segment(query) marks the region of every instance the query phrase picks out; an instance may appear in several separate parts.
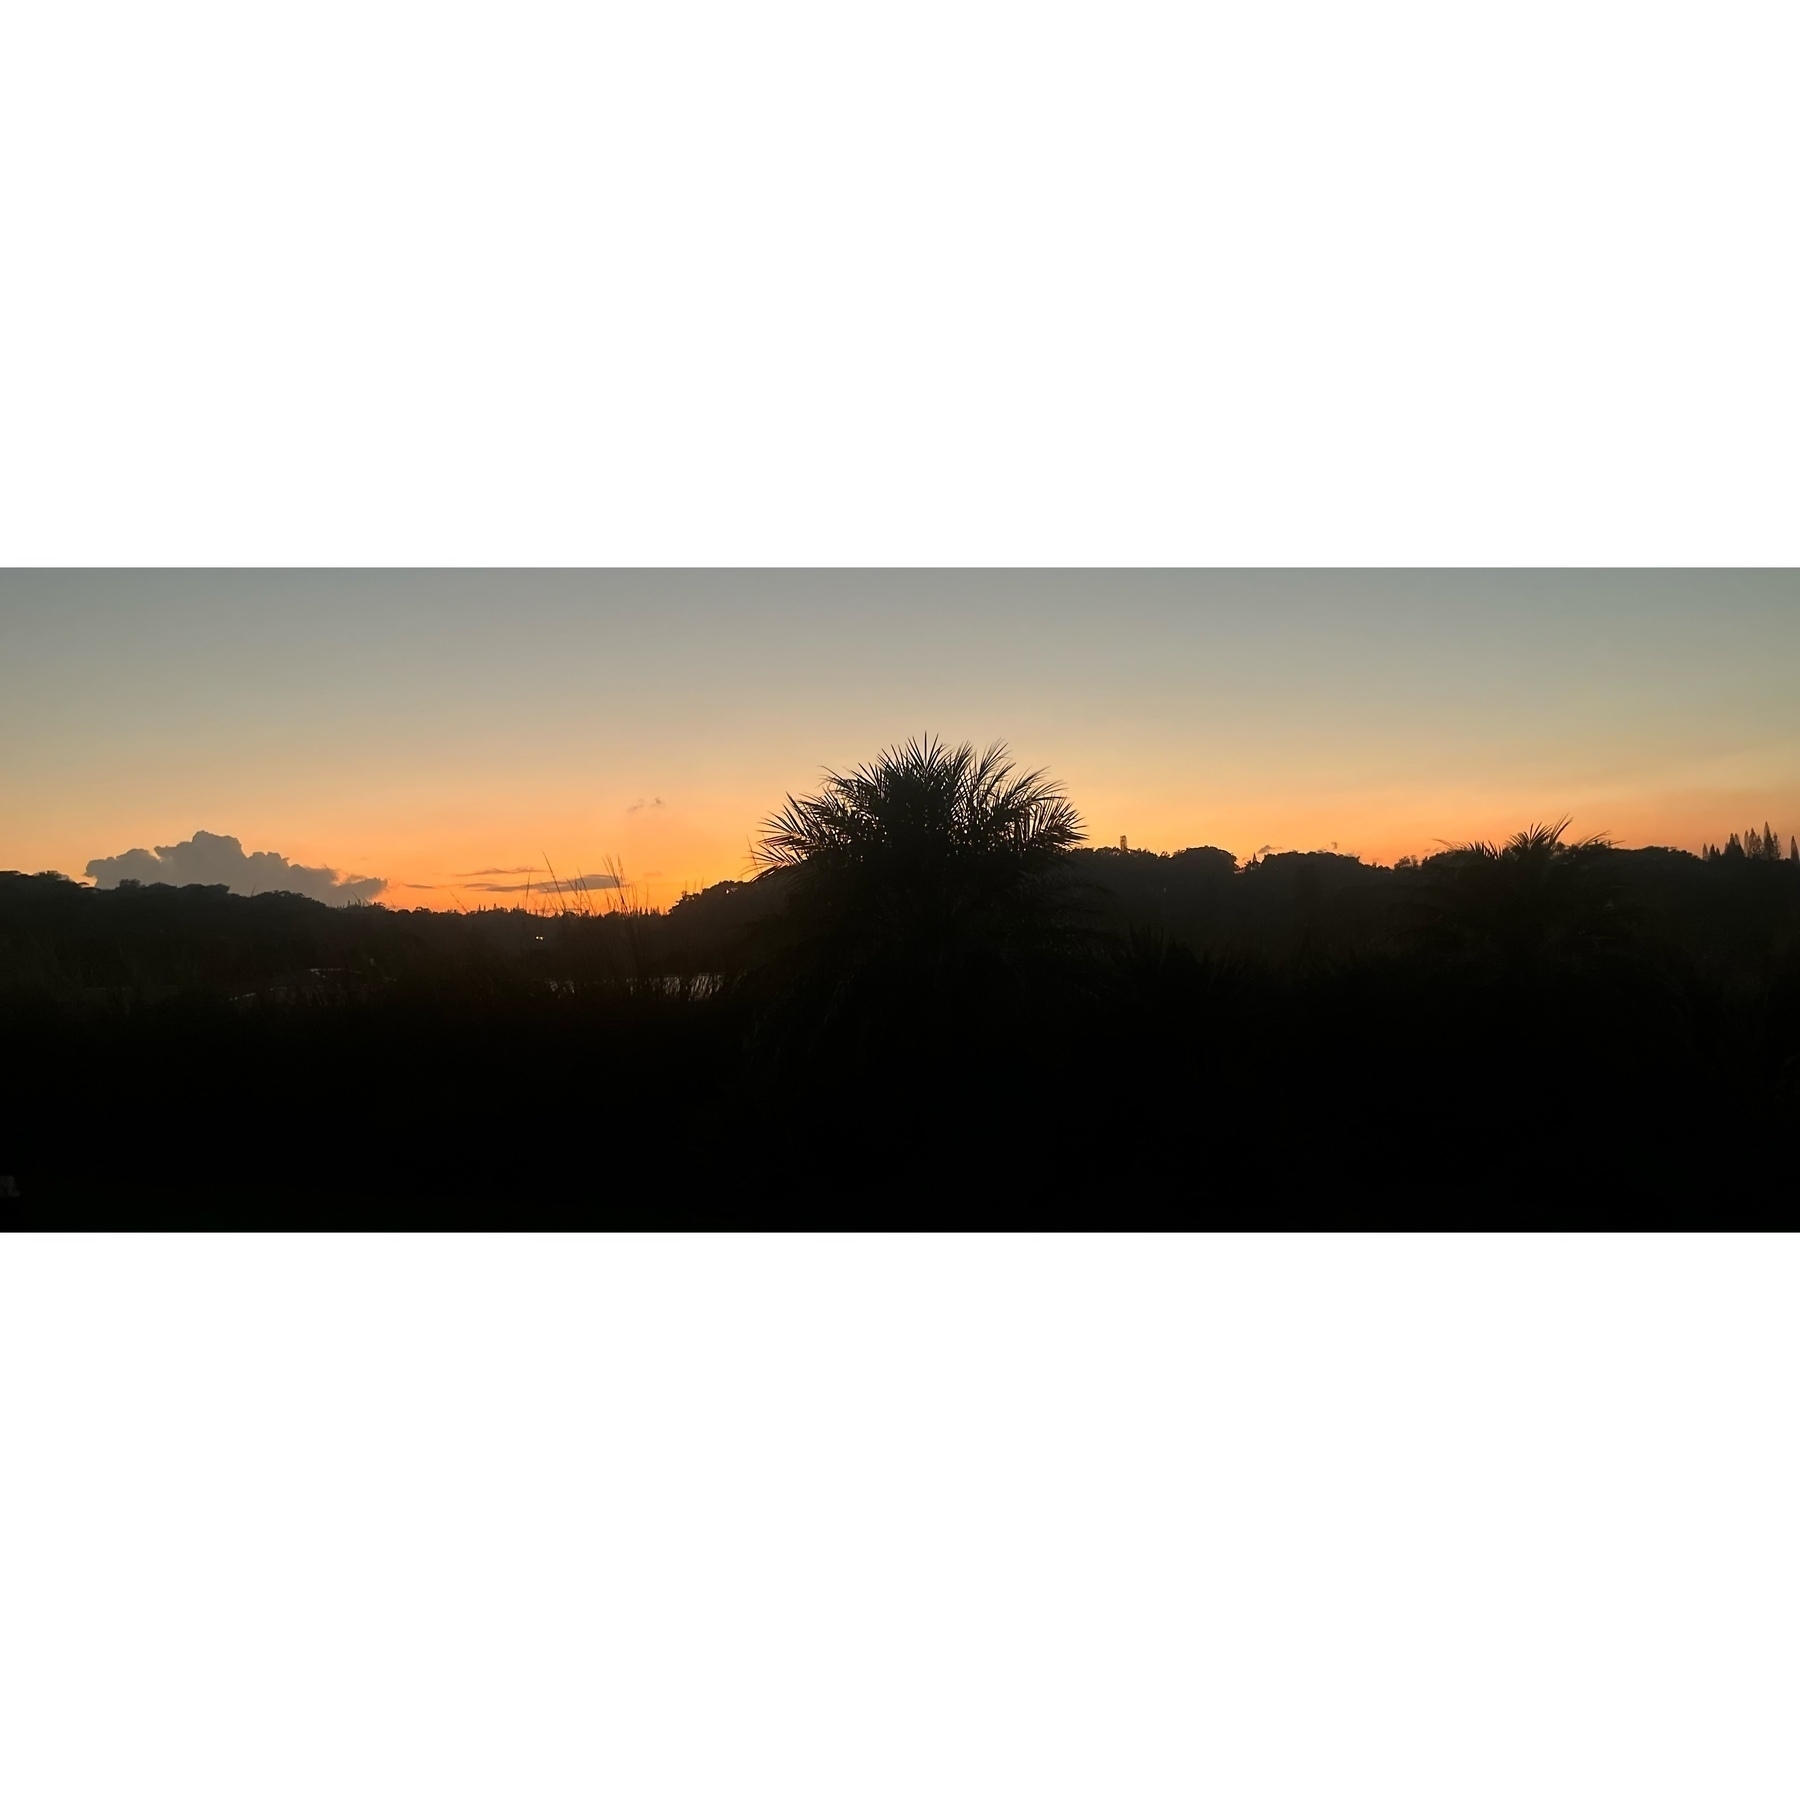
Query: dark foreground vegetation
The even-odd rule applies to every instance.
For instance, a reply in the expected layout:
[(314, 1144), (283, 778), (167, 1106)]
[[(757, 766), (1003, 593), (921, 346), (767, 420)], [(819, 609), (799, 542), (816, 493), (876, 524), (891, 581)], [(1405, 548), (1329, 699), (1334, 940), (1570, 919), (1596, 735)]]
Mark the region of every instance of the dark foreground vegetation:
[(1766, 837), (1710, 855), (1568, 843), (1554, 826), (1388, 870), (1330, 854), (1271, 855), (1243, 866), (1217, 848), (1168, 855), (1079, 848), (1079, 822), (1055, 789), (996, 758), (916, 744), (785, 808), (765, 834), (761, 877), (711, 888), (668, 911), (429, 914), (192, 887), (89, 890), (54, 875), (0, 875), (0, 1178), (4, 1217), (25, 1221), (715, 1224), (768, 1222), (1764, 1224), (1792, 1220), (1800, 1146), (1800, 867)]

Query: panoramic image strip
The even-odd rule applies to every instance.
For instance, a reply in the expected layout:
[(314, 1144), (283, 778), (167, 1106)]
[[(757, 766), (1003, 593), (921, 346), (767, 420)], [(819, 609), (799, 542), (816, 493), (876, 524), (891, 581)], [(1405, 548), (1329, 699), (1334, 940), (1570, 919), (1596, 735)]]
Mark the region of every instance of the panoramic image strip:
[(340, 1204), (597, 1207), (604, 1218), (775, 1218), (818, 1197), (990, 1219), (1043, 1216), (1063, 1202), (1123, 1220), (1190, 1200), (1209, 1220), (1519, 1218), (1565, 1223), (1761, 1217), (1790, 1181), (1800, 1068), (1800, 595), (1789, 575), (909, 573), (781, 574), (14, 576), (0, 583), (10, 763), (0, 917), (5, 1096), (0, 1167), (15, 1197), (48, 1205)]

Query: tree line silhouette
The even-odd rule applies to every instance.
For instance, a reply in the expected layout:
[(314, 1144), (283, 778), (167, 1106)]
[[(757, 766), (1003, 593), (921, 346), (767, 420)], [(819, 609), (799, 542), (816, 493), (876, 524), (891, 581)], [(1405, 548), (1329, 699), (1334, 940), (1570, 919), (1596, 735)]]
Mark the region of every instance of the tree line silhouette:
[(919, 738), (785, 802), (761, 833), (757, 872), (649, 912), (624, 896), (450, 915), (157, 885), (96, 892), (54, 875), (0, 875), (0, 1174), (55, 1217), (549, 1220), (727, 1223), (805, 1216), (857, 1221), (1529, 1222), (1559, 1224), (1786, 1221), (1800, 1115), (1800, 851), (1765, 825), (1694, 854), (1570, 839), (1566, 819), (1385, 868), (1339, 854), (1090, 849), (1067, 793), (1005, 752)]

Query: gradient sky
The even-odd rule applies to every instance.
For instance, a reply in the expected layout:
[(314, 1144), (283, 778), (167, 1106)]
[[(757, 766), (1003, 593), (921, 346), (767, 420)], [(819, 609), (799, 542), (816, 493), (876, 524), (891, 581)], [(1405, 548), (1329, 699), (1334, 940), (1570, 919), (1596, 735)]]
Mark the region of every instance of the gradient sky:
[(1696, 847), (1756, 821), (1800, 833), (1800, 573), (1058, 572), (231, 573), (0, 573), (0, 866), (81, 873), (90, 859), (215, 831), (302, 863), (388, 878), (390, 904), (491, 903), (530, 866), (591, 872), (615, 858), (654, 903), (748, 868), (751, 836), (785, 794), (918, 731), (1007, 743), (1066, 782), (1095, 839), (1165, 850), (1212, 842), (1236, 851), (1337, 846), (1380, 861), (1570, 813), (1577, 832)]

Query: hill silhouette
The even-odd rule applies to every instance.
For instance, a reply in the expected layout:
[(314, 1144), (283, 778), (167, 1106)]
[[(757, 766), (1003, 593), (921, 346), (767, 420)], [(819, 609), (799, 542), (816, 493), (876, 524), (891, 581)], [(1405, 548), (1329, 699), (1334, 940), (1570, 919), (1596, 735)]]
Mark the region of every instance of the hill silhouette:
[(0, 1173), (16, 1187), (11, 1216), (49, 1221), (743, 1223), (802, 1218), (854, 1223), (1786, 1223), (1800, 1117), (1800, 863), (1765, 826), (1702, 855), (1571, 841), (1558, 823), (1387, 869), (1337, 854), (1087, 849), (1066, 795), (1004, 755), (920, 740), (786, 804), (764, 830), (761, 874), (690, 895), (664, 914), (583, 903), (444, 914), (189, 886), (83, 887), (55, 875), (0, 874)]

